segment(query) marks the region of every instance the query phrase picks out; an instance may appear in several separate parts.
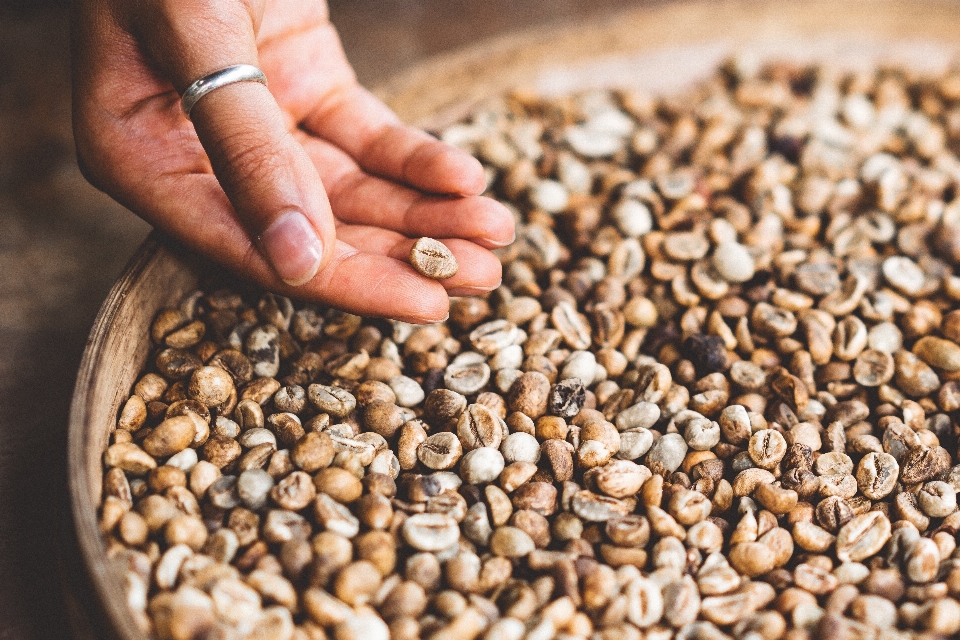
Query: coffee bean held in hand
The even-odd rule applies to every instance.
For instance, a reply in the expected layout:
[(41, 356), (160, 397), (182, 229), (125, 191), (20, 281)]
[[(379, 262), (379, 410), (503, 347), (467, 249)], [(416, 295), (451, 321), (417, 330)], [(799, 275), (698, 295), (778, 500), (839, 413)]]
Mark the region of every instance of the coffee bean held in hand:
[(458, 272), (458, 264), (452, 252), (442, 243), (431, 238), (422, 237), (414, 243), (409, 256), (410, 263), (420, 274), (432, 279), (440, 280), (452, 277)]
[[(485, 296), (452, 299), (448, 322), (425, 326), (364, 318), (226, 284), (189, 295), (179, 307), (161, 311), (150, 330), (154, 353), (122, 405), (105, 457), (100, 522), (108, 555), (123, 574), (128, 609), (144, 631), (157, 638), (416, 639), (867, 638), (954, 637), (960, 632), (958, 413), (960, 409), (960, 278), (952, 273), (960, 256), (960, 160), (960, 74), (924, 79), (893, 69), (852, 74), (780, 63), (751, 74), (734, 64), (680, 98), (598, 90), (566, 97), (495, 101), (441, 133), (485, 162), (493, 195), (518, 212), (517, 242), (499, 250), (504, 284)], [(421, 237), (409, 262), (428, 278), (448, 278), (457, 263), (442, 242)]]

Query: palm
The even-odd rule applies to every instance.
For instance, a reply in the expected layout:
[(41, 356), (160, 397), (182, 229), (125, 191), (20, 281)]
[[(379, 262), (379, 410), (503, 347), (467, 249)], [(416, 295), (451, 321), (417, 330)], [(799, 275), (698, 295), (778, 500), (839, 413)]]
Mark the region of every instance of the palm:
[[(91, 74), (80, 79), (78, 147), (97, 183), (152, 224), (267, 287), (331, 303), (360, 313), (427, 319), (449, 294), (470, 293), (493, 286), (499, 281), (499, 262), (485, 249), (508, 241), (513, 226), (508, 214), (488, 199), (477, 197), (448, 198), (423, 193), (463, 193), (478, 190), (476, 175), (470, 177), (462, 159), (423, 134), (399, 125), (390, 112), (357, 84), (323, 4), (292, 0), (267, 0), (256, 35), (258, 61), (269, 80), (270, 91), (280, 108), (277, 122), (305, 152), (319, 176), (333, 212), (337, 238), (331, 261), (305, 286), (290, 292), (265, 263), (224, 191), (256, 192), (271, 188), (211, 164), (210, 157), (230, 157), (231, 137), (198, 132), (180, 112), (178, 93), (149, 60), (135, 37), (90, 61)], [(444, 237), (462, 265), (461, 272), (440, 286), (417, 275), (403, 260), (412, 236)]]

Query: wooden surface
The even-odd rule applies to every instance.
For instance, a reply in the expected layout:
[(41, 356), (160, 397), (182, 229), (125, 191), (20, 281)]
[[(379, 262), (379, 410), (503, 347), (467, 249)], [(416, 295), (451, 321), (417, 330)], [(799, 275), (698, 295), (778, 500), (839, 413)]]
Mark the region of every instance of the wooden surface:
[[(569, 29), (548, 29), (506, 38), (416, 66), (380, 87), (379, 92), (408, 121), (438, 124), (453, 118), (477, 101), (511, 86), (527, 86), (550, 92), (621, 83), (667, 92), (704, 75), (716, 62), (733, 53), (746, 52), (764, 56), (823, 59), (842, 66), (860, 66), (882, 62), (900, 62), (932, 71), (947, 65), (956, 53), (955, 35), (960, 32), (960, 16), (955, 15), (956, 4), (942, 2), (904, 3), (886, 0), (858, 2), (700, 2), (630, 10), (611, 19), (600, 19)], [(180, 296), (195, 281), (196, 269), (165, 249), (150, 244), (114, 290), (98, 318), (81, 369), (71, 415), (69, 453), (72, 508), (77, 520), (81, 548), (94, 588), (84, 594), (104, 600), (121, 638), (139, 638), (124, 610), (119, 583), (104, 566), (95, 513), (100, 476), (100, 458), (113, 417), (122, 399), (119, 390), (128, 387), (145, 355), (143, 336), (153, 311)]]
[[(196, 288), (200, 274), (210, 267), (199, 263), (155, 234), (146, 241), (110, 292), (92, 328), (77, 377), (76, 394), (71, 405), (67, 452), (71, 513), (79, 547), (89, 574), (91, 591), (69, 594), (77, 597), (74, 614), (83, 612), (92, 625), (100, 623), (100, 615), (88, 615), (100, 606), (106, 618), (113, 621), (119, 638), (137, 638), (138, 632), (127, 612), (121, 584), (122, 573), (104, 561), (104, 547), (98, 530), (96, 508), (102, 488), (102, 454), (108, 445), (110, 427), (116, 420), (116, 412), (142, 368), (151, 348), (148, 336), (153, 317), (160, 309), (178, 304), (183, 296)], [(96, 637), (105, 638), (112, 629), (108, 626), (97, 630)]]

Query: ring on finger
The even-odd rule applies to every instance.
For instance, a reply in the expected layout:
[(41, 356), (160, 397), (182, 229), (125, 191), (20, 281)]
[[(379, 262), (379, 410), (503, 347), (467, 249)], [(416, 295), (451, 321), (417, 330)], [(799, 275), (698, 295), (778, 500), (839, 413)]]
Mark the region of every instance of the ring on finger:
[(192, 109), (201, 98), (214, 90), (227, 85), (239, 82), (258, 82), (266, 86), (268, 82), (265, 75), (257, 66), (246, 64), (238, 64), (216, 71), (201, 78), (190, 84), (181, 97), (181, 107), (188, 120)]

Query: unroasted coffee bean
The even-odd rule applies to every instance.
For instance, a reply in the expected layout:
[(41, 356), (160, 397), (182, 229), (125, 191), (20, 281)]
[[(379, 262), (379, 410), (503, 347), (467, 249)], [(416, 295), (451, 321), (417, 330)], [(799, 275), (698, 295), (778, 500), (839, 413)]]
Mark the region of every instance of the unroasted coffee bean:
[(405, 421), (405, 415), (402, 409), (395, 404), (381, 401), (375, 401), (365, 406), (362, 413), (363, 421), (367, 428), (387, 438), (391, 438), (400, 428)]
[(930, 448), (919, 446), (910, 450), (902, 461), (900, 473), (900, 480), (907, 484), (914, 484), (926, 481), (937, 476), (948, 468), (950, 461), (950, 456), (943, 447), (934, 447)]
[(577, 311), (575, 307), (568, 302), (561, 302), (554, 307), (551, 316), (554, 327), (559, 331), (565, 343), (572, 348), (581, 350), (586, 349), (590, 346), (592, 341), (591, 328), (585, 317)]
[(525, 556), (534, 550), (535, 546), (533, 541), (527, 533), (515, 527), (503, 526), (495, 529), (490, 540), (490, 548), (493, 553), (497, 555), (509, 558), (517, 558)]
[(595, 522), (604, 522), (614, 517), (626, 515), (630, 509), (629, 504), (617, 499), (600, 495), (584, 490), (573, 495), (570, 504), (574, 513), (584, 520)]
[(270, 492), (270, 496), (281, 508), (296, 512), (304, 508), (312, 502), (316, 493), (309, 475), (300, 471), (295, 471), (279, 482)]
[(197, 417), (193, 415), (185, 415), (167, 419), (150, 432), (143, 442), (144, 450), (151, 455), (157, 457), (166, 457), (186, 449), (193, 441), (197, 431)]
[(430, 469), (439, 470), (449, 469), (455, 466), (462, 456), (462, 447), (460, 441), (455, 434), (448, 432), (442, 432), (430, 436), (417, 447), (417, 456), (424, 465)]
[(511, 410), (520, 412), (532, 418), (536, 418), (544, 414), (548, 408), (550, 389), (550, 383), (546, 376), (539, 372), (533, 371), (522, 374), (511, 386), (508, 401)]
[(161, 350), (156, 356), (155, 363), (158, 371), (165, 377), (175, 380), (181, 380), (192, 374), (195, 370), (201, 367), (202, 363), (196, 355), (182, 349), (172, 348)]
[(361, 496), (363, 489), (361, 481), (352, 473), (348, 470), (336, 467), (328, 467), (319, 471), (313, 478), (313, 483), (317, 490), (326, 494), (339, 502), (346, 504), (354, 502)]
[(458, 264), (451, 251), (442, 243), (431, 238), (422, 237), (415, 242), (411, 250), (409, 257), (410, 264), (421, 274), (429, 278), (440, 280), (452, 277), (458, 272)]
[(568, 442), (556, 439), (548, 439), (543, 444), (541, 448), (542, 454), (555, 481), (560, 482), (565, 482), (572, 479), (574, 471), (573, 448)]
[(850, 506), (844, 499), (837, 496), (830, 496), (820, 501), (817, 505), (815, 514), (817, 523), (829, 532), (836, 533), (843, 526), (853, 518), (855, 514)]
[(356, 407), (356, 398), (345, 389), (317, 384), (309, 385), (307, 392), (309, 400), (319, 411), (327, 413), (336, 418), (343, 418), (350, 414)]
[(313, 505), (315, 519), (322, 524), (326, 530), (340, 535), (347, 538), (353, 538), (359, 531), (359, 520), (351, 513), (349, 509), (324, 493), (318, 493)]
[(480, 361), (459, 363), (455, 361), (448, 366), (444, 373), (444, 383), (448, 389), (462, 395), (472, 395), (484, 388), (490, 379), (491, 371), (489, 366), (486, 362)]
[(650, 476), (651, 472), (645, 467), (626, 460), (613, 460), (598, 469), (597, 473), (593, 477), (598, 489), (606, 495), (617, 498), (623, 498), (635, 495)]
[(432, 514), (419, 514), (410, 516), (404, 523), (402, 531), (405, 540), (414, 548), (423, 551), (437, 551), (449, 548), (456, 543), (459, 533), (459, 528), (455, 520), (444, 514), (434, 513)]
[(913, 353), (927, 364), (939, 369), (949, 372), (954, 372), (960, 370), (960, 346), (953, 342), (932, 336), (924, 336), (917, 341), (913, 348)]
[(659, 622), (664, 612), (664, 602), (661, 590), (652, 580), (638, 576), (628, 583), (624, 591), (624, 597), (623, 607), (625, 611), (625, 615), (631, 623), (642, 629), (650, 627)]
[(220, 367), (210, 366), (205, 366), (199, 368), (192, 373), (188, 386), (188, 395), (193, 399), (208, 407), (215, 407), (223, 404), (236, 392), (232, 378), (229, 373)]
[(917, 495), (917, 500), (922, 512), (931, 517), (945, 517), (956, 511), (957, 503), (956, 490), (946, 482), (938, 481), (933, 481), (926, 483)]
[(856, 477), (859, 489), (866, 497), (872, 500), (880, 500), (892, 492), (896, 484), (899, 473), (899, 466), (895, 458), (888, 453), (876, 452), (870, 452), (862, 458), (857, 467)]
[(798, 495), (796, 491), (789, 489), (776, 487), (770, 484), (759, 484), (754, 493), (755, 499), (762, 505), (773, 513), (778, 515), (788, 513), (797, 505)]
[(837, 557), (842, 561), (858, 561), (876, 554), (890, 538), (891, 532), (890, 522), (884, 514), (876, 511), (872, 511), (855, 517), (841, 527), (837, 535), (836, 546)]
[[(439, 135), (485, 162), (489, 196), (506, 201), (517, 221), (517, 240), (498, 250), (504, 282), (488, 295), (451, 299), (450, 322), (420, 327), (399, 321), (373, 320), (248, 289), (190, 293), (178, 307), (161, 310), (151, 327), (150, 369), (127, 391), (105, 454), (99, 524), (108, 555), (124, 566), (125, 594), (135, 622), (159, 637), (335, 638), (341, 640), (579, 638), (777, 638), (923, 635), (951, 637), (960, 630), (960, 572), (955, 566), (960, 476), (953, 422), (960, 407), (960, 276), (960, 204), (954, 193), (960, 75), (953, 69), (937, 79), (895, 68), (850, 72), (789, 63), (761, 65), (737, 57), (708, 83), (676, 97), (656, 98), (635, 90), (596, 89), (554, 99), (523, 91), (490, 101)], [(453, 276), (449, 248), (421, 238), (409, 260), (434, 278)]]
[(482, 447), (499, 447), (503, 436), (503, 429), (501, 420), (487, 407), (481, 404), (470, 404), (460, 415), (457, 425), (457, 435), (465, 450), (470, 450)]
[(888, 382), (892, 379), (895, 369), (893, 357), (888, 353), (871, 349), (869, 349), (860, 353), (854, 364), (853, 373), (855, 380), (860, 384), (866, 387), (875, 387)]
[(505, 462), (502, 454), (496, 449), (489, 447), (481, 447), (467, 452), (460, 461), (460, 473), (466, 483), (471, 484), (480, 484), (492, 482), (498, 478), (503, 470)]
[(516, 324), (505, 319), (498, 319), (483, 324), (471, 331), (468, 337), (471, 344), (477, 352), (490, 356), (497, 354), (514, 344), (519, 334), (519, 329)]
[(770, 429), (764, 429), (753, 434), (750, 438), (748, 448), (750, 458), (757, 466), (768, 469), (774, 468), (786, 454), (787, 445), (783, 436), (777, 431)]
[(447, 421), (458, 418), (467, 406), (467, 401), (465, 397), (457, 392), (446, 389), (436, 389), (428, 394), (425, 399), (424, 405), (425, 419), (441, 424)]

